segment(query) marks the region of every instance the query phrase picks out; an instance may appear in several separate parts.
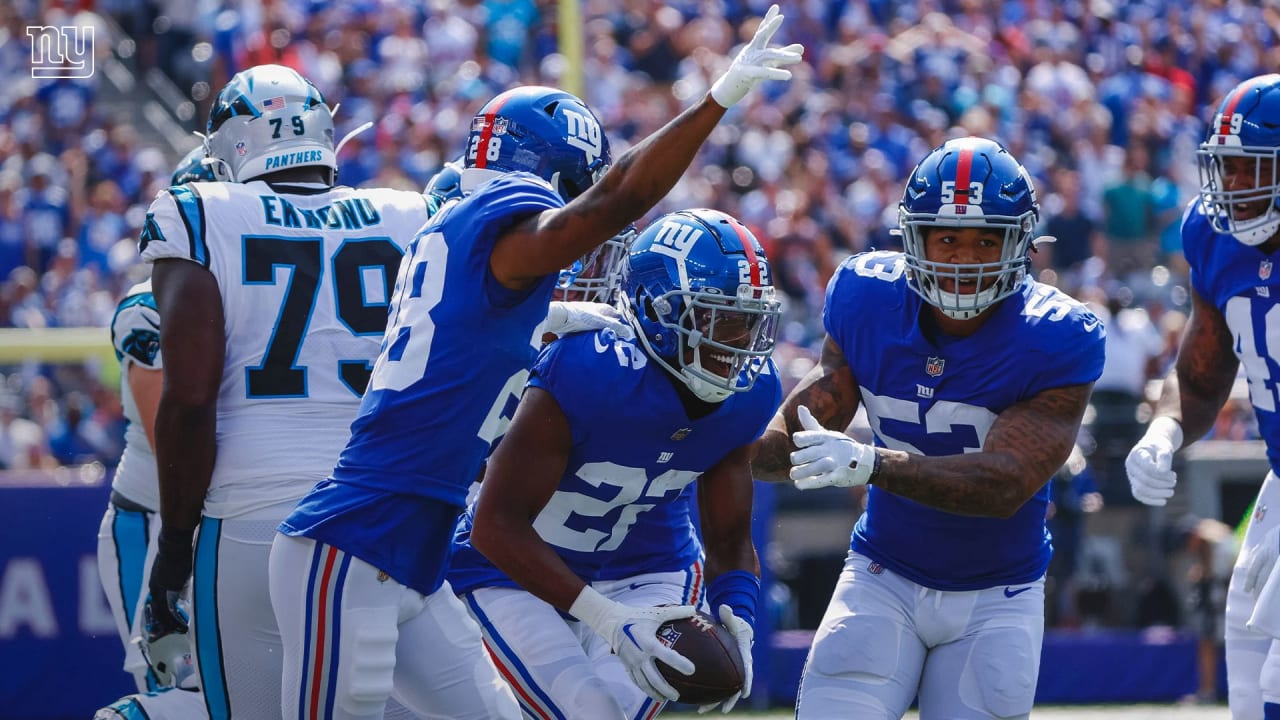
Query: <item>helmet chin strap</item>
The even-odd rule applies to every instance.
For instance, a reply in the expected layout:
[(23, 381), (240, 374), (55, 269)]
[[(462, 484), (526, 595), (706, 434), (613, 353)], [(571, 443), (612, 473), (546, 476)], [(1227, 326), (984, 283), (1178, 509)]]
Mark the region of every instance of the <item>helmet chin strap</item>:
[(1231, 233), (1236, 240), (1248, 246), (1257, 246), (1269, 240), (1280, 228), (1280, 211), (1274, 206), (1267, 211), (1268, 220), (1258, 224), (1246, 231), (1238, 231)]
[(728, 389), (717, 387), (693, 375), (686, 369), (681, 369), (681, 379), (695, 396), (704, 402), (713, 403), (722, 402), (730, 397), (733, 393)]

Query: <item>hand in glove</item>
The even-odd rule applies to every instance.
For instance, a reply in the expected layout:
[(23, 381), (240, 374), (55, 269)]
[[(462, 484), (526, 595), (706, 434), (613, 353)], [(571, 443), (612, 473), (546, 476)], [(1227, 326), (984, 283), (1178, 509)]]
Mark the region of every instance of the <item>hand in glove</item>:
[(550, 333), (560, 337), (574, 333), (604, 329), (610, 329), (620, 338), (626, 340), (634, 339), (634, 331), (624, 317), (617, 309), (602, 303), (579, 301), (551, 302), (543, 332)]
[(1182, 432), (1179, 424), (1170, 417), (1158, 417), (1153, 421), (1144, 435), (1131, 450), (1126, 459), (1125, 466), (1133, 497), (1143, 503), (1153, 506), (1163, 506), (1174, 493), (1176, 474), (1171, 468), (1173, 454), (1181, 446)]
[(744, 664), (744, 676), (743, 689), (722, 702), (702, 705), (698, 707), (698, 713), (706, 713), (719, 707), (722, 713), (728, 714), (739, 700), (750, 696), (753, 680), (753, 664), (752, 649), (754, 634), (753, 626), (744, 619), (735, 614), (729, 605), (723, 604), (718, 607), (717, 614), (722, 625), (726, 627), (735, 639)]
[(655, 700), (677, 701), (680, 695), (662, 676), (656, 665), (658, 659), (683, 675), (693, 674), (695, 667), (693, 662), (663, 644), (657, 637), (657, 629), (668, 621), (691, 617), (695, 614), (694, 606), (680, 605), (653, 607), (628, 606), (608, 599), (589, 586), (583, 589), (570, 609), (570, 613), (586, 624), (609, 643), (615, 654), (619, 656), (636, 685), (647, 695)]
[(797, 489), (806, 490), (829, 486), (846, 487), (865, 485), (870, 479), (876, 469), (878, 456), (874, 447), (856, 441), (845, 434), (823, 428), (804, 405), (798, 407), (798, 414), (803, 430), (792, 433), (792, 442), (798, 449), (790, 454), (791, 466), (790, 477)]
[(801, 61), (804, 49), (801, 44), (793, 44), (780, 48), (767, 46), (784, 19), (780, 13), (778, 5), (774, 4), (770, 8), (751, 41), (735, 57), (727, 70), (713, 85), (710, 92), (714, 100), (723, 107), (728, 108), (740, 101), (761, 80), (790, 80), (791, 72), (778, 66), (795, 64)]

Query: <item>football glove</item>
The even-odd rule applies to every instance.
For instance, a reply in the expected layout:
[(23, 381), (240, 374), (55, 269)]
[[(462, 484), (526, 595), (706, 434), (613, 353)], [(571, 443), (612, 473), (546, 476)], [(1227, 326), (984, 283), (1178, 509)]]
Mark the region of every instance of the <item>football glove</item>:
[(875, 469), (877, 454), (874, 447), (856, 441), (844, 433), (824, 429), (805, 406), (798, 407), (798, 416), (804, 430), (792, 433), (792, 442), (798, 449), (790, 454), (791, 466), (790, 477), (797, 489), (806, 490), (830, 486), (849, 487), (865, 485), (870, 479)]
[(649, 697), (658, 701), (677, 701), (680, 695), (662, 676), (655, 663), (660, 660), (681, 674), (690, 675), (695, 671), (694, 663), (662, 643), (657, 636), (658, 628), (667, 621), (691, 617), (697, 612), (693, 606), (681, 605), (654, 607), (634, 607), (610, 600), (588, 585), (581, 592), (569, 611), (609, 643), (613, 651), (622, 661), (633, 681)]
[(612, 330), (622, 340), (631, 340), (635, 337), (633, 329), (618, 310), (608, 305), (600, 303), (581, 301), (554, 301), (550, 305), (543, 331), (561, 337), (574, 333), (604, 329)]
[(1145, 434), (1131, 450), (1126, 459), (1125, 466), (1133, 497), (1143, 503), (1152, 506), (1163, 506), (1174, 493), (1177, 476), (1171, 468), (1173, 454), (1181, 446), (1183, 438), (1181, 427), (1173, 418), (1162, 416), (1152, 421)]
[(794, 64), (801, 61), (804, 47), (797, 43), (780, 48), (767, 46), (784, 19), (780, 13), (778, 4), (773, 4), (758, 27), (752, 40), (737, 54), (724, 74), (716, 80), (710, 91), (712, 98), (724, 108), (729, 108), (741, 100), (755, 85), (763, 80), (790, 80), (792, 73), (777, 66)]
[(698, 713), (707, 713), (719, 706), (722, 713), (728, 714), (740, 699), (744, 699), (750, 696), (753, 680), (753, 664), (752, 649), (754, 634), (753, 626), (744, 619), (735, 614), (729, 605), (723, 604), (718, 607), (717, 614), (722, 625), (727, 628), (736, 641), (744, 666), (743, 689), (721, 702), (701, 705), (698, 709)]

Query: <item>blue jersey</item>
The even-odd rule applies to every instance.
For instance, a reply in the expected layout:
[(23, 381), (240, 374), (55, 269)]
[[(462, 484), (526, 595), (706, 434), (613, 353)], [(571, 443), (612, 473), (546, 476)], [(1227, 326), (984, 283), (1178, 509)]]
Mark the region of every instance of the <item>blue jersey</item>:
[(522, 388), (535, 355), (557, 275), (551, 274), (526, 291), (506, 290), (492, 274), (488, 262), (497, 238), (509, 227), (535, 213), (563, 206), (563, 200), (545, 183), (531, 175), (512, 174), (485, 183), (467, 197), (444, 208), (419, 231), (400, 266), (382, 346), (348, 441), (331, 476), (306, 495), (280, 528), (285, 534), (309, 536), (360, 557), (405, 585), (427, 594), (438, 588), (448, 561), (453, 524), (491, 443), (510, 416), (514, 390)]
[[(925, 302), (908, 288), (902, 253), (874, 252), (852, 256), (840, 266), (828, 286), (824, 319), (826, 330), (841, 349), (858, 386), (878, 446), (929, 456), (979, 452), (997, 415), (1007, 408), (1050, 388), (1094, 382), (1103, 370), (1105, 332), (1099, 319), (1081, 304), (1051, 287), (1025, 279), (1019, 291), (993, 308), (982, 327), (969, 337), (925, 336), (919, 325)], [(870, 485), (866, 511), (854, 528), (851, 548), (916, 583), (939, 590), (969, 590), (1031, 582), (1044, 575), (1052, 550), (1045, 522), (1049, 477), (1042, 488), (1008, 520), (965, 516), (933, 509)]]
[(1254, 409), (1260, 433), (1266, 444), (1268, 460), (1273, 471), (1280, 473), (1280, 417), (1277, 413), (1277, 395), (1280, 382), (1280, 250), (1266, 254), (1259, 248), (1245, 245), (1230, 235), (1213, 232), (1198, 198), (1190, 203), (1183, 217), (1182, 230), (1184, 253), (1191, 270), (1191, 285), (1203, 299), (1221, 312), (1232, 335), (1232, 345), (1247, 378), (1251, 403)]
[[(568, 336), (544, 348), (528, 384), (551, 393), (567, 418), (573, 447), (559, 488), (534, 521), (535, 529), (577, 575), (587, 581), (625, 577), (647, 572), (683, 570), (701, 557), (701, 547), (690, 521), (689, 484), (735, 449), (747, 445), (762, 434), (782, 398), (776, 369), (770, 363), (750, 391), (733, 394), (708, 415), (690, 420), (668, 372), (650, 361), (640, 346), (606, 331)], [(469, 545), (474, 504), (462, 518), (455, 536), (456, 555), (449, 579), (456, 593), (485, 586), (516, 585)]]

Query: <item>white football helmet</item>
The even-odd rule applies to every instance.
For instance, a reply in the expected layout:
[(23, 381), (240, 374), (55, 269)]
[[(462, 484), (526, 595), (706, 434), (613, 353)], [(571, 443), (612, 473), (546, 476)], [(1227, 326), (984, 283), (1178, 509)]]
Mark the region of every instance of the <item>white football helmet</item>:
[(333, 113), (316, 87), (296, 71), (282, 65), (268, 64), (256, 66), (236, 74), (219, 93), (210, 111), (205, 140), (205, 153), (216, 177), (221, 181), (246, 182), (266, 174), (289, 168), (318, 165), (330, 169), (330, 185), (336, 183), (337, 166), (334, 133)]

